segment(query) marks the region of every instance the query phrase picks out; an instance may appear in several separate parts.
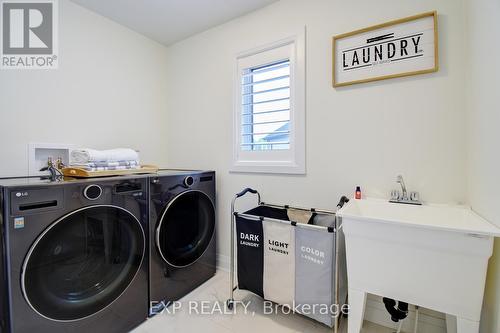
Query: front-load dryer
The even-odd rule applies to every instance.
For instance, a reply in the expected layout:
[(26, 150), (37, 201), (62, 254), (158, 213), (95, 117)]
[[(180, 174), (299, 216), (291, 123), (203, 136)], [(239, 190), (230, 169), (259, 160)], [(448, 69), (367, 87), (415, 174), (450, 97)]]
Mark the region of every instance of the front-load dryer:
[(89, 332), (127, 332), (145, 320), (148, 314), (148, 202), (147, 198), (148, 176), (132, 176), (86, 180), (69, 180), (52, 182), (29, 178), (0, 180), (0, 184), (2, 271), (0, 279), (1, 289), (2, 332), (49, 332), (53, 333), (64, 332), (78, 333)]
[(212, 277), (216, 271), (216, 246), (215, 233), (216, 217), (215, 194), (215, 171), (194, 171), (160, 170), (156, 176), (150, 176), (150, 314), (154, 315), (170, 302), (178, 300)]

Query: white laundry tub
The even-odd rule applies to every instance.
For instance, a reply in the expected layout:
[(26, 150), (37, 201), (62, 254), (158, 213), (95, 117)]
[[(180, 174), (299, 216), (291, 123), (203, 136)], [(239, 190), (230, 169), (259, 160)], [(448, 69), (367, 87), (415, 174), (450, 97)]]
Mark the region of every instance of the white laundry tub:
[(342, 220), (346, 243), (346, 248), (350, 311), (348, 329), (348, 333), (359, 333), (363, 319), (367, 292), (439, 311), (457, 317), (457, 333), (478, 333), (488, 262), (492, 253), (494, 236), (500, 236), (500, 230), (477, 215), (469, 208), (458, 206), (426, 205), (420, 206), (397, 204), (375, 199), (352, 200), (337, 213)]

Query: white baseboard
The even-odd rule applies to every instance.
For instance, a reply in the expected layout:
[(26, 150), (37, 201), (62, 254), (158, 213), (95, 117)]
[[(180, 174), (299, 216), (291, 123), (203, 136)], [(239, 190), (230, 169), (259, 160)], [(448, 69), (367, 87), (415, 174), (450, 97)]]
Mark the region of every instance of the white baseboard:
[[(398, 324), (393, 322), (390, 318), (390, 316), (386, 309), (381, 297), (373, 295), (369, 295), (367, 300), (364, 319), (382, 326), (396, 329)], [(419, 312), (418, 331), (420, 333), (446, 333), (446, 323), (444, 315), (430, 310), (420, 308)], [(408, 317), (403, 321), (402, 332), (413, 332), (415, 321), (415, 307), (410, 305)]]

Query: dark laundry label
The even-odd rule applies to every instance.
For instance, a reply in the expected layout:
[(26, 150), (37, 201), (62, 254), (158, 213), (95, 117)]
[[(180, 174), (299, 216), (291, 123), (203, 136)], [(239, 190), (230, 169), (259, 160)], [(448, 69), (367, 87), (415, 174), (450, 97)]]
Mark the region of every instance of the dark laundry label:
[(238, 285), (239, 289), (243, 289), (248, 290), (262, 297), (263, 297), (263, 267), (264, 263), (263, 244), (263, 231), (262, 222), (248, 219), (238, 216), (236, 219), (236, 227), (238, 243), (237, 244), (237, 265)]

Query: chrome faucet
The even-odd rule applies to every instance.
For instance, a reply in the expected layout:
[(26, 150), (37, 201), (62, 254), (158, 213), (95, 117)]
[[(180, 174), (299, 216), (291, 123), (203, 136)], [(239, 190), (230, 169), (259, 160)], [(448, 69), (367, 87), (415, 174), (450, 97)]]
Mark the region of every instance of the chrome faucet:
[(420, 205), (422, 204), (419, 197), (419, 193), (414, 191), (410, 192), (410, 196), (408, 196), (408, 194), (406, 186), (402, 175), (398, 175), (396, 181), (401, 186), (402, 194), (400, 191), (396, 190), (391, 191), (391, 198), (389, 201), (394, 203), (411, 204), (416, 205)]
[(396, 181), (398, 183), (399, 183), (402, 189), (402, 199), (408, 198), (407, 197), (407, 191), (404, 180), (402, 175), (398, 175)]

